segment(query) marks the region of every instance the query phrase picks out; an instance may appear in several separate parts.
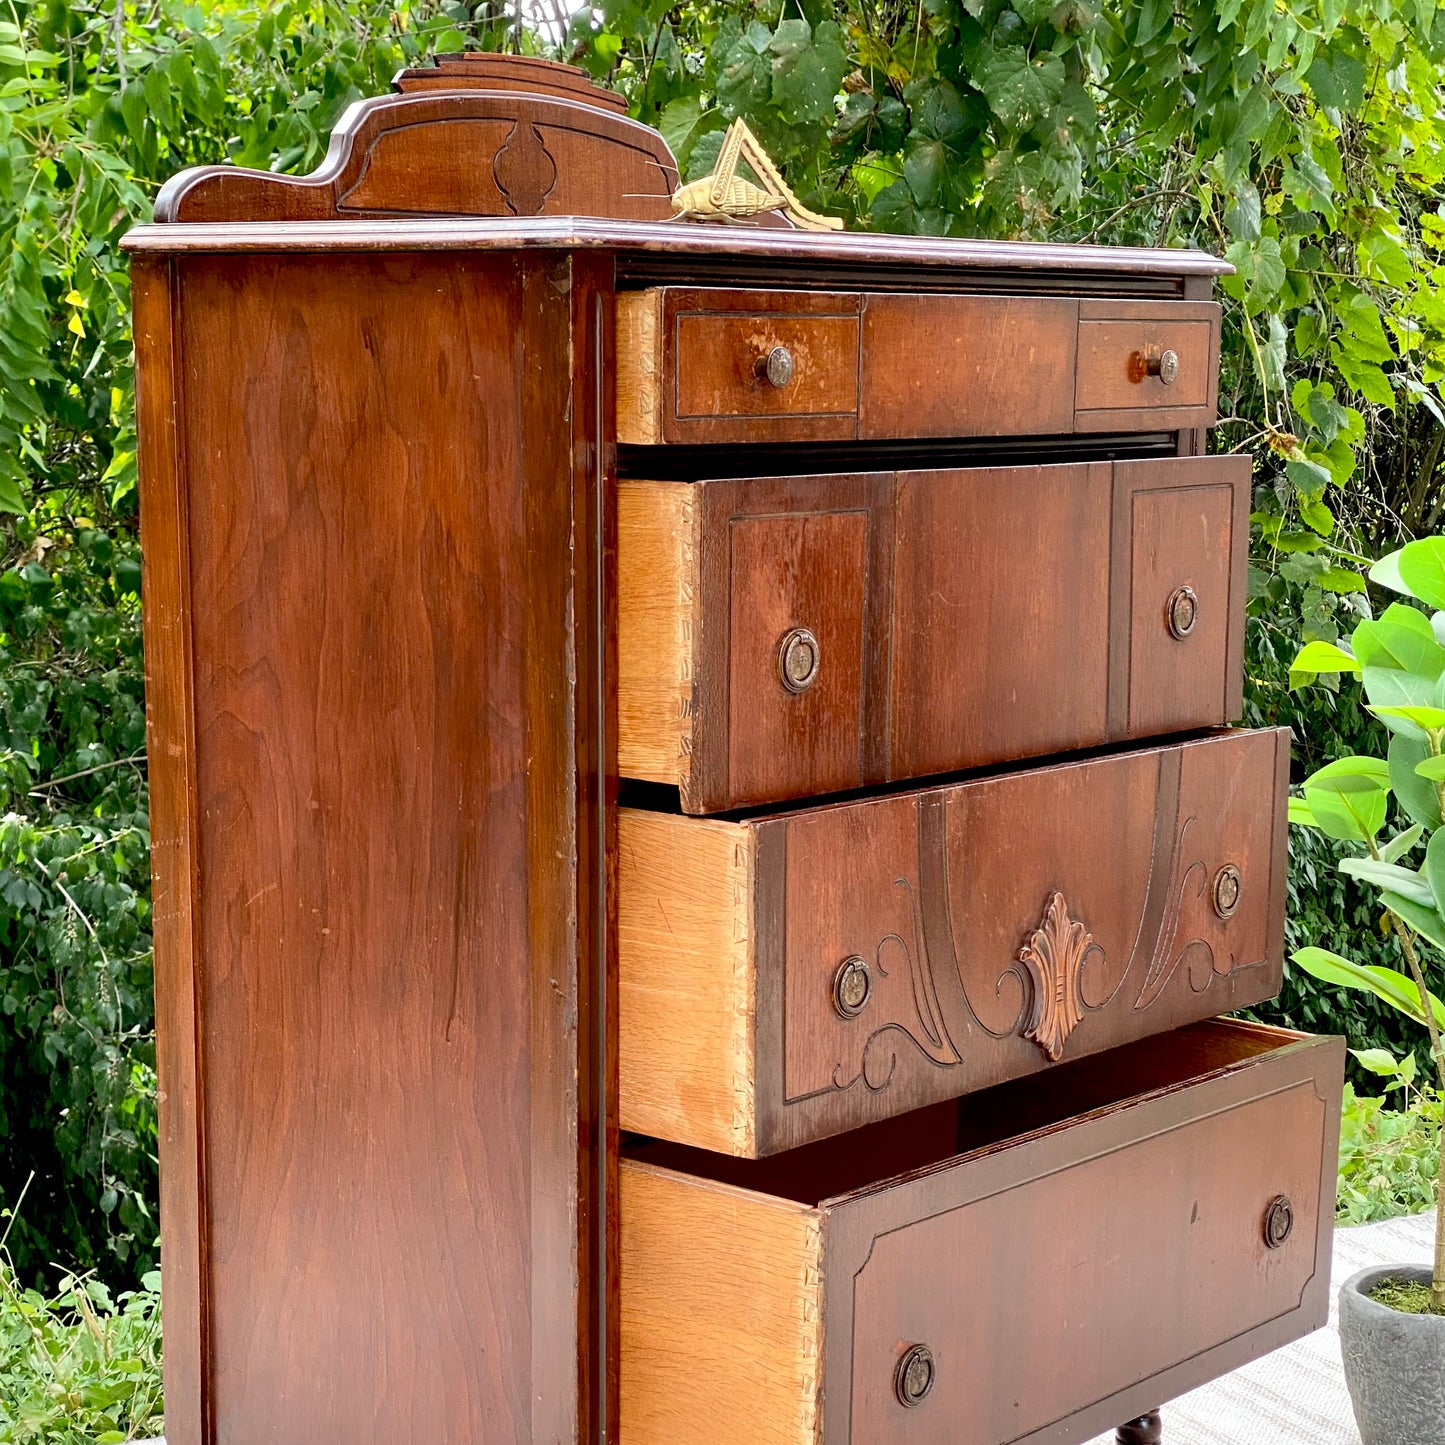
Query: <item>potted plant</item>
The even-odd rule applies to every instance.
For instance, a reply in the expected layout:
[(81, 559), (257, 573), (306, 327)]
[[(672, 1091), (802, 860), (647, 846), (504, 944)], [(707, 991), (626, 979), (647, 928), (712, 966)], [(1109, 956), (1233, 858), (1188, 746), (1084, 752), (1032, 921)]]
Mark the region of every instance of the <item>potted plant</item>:
[[(1360, 677), (1368, 710), (1390, 730), (1387, 755), (1342, 757), (1315, 772), (1290, 804), (1290, 820), (1359, 847), (1359, 855), (1341, 860), (1342, 870), (1380, 891), (1384, 927), (1393, 935), (1405, 969), (1361, 965), (1317, 946), (1299, 949), (1292, 960), (1320, 980), (1374, 994), (1425, 1029), (1437, 1087), (1445, 1096), (1445, 1007), (1428, 987), (1429, 948), (1445, 950), (1445, 677), (1445, 537), (1416, 540), (1373, 566), (1370, 579), (1410, 600), (1390, 604), (1379, 617), (1358, 622), (1346, 647), (1320, 641), (1308, 642), (1292, 665), (1292, 678), (1348, 673)], [(1340, 1329), (1346, 1377), (1364, 1445), (1440, 1445), (1445, 1439), (1445, 1197), (1437, 1177), (1434, 1188), (1436, 1231), (1433, 1267), (1403, 1264), (1364, 1271), (1347, 1281), (1340, 1290)], [(1391, 793), (1410, 823), (1392, 837), (1383, 837)]]

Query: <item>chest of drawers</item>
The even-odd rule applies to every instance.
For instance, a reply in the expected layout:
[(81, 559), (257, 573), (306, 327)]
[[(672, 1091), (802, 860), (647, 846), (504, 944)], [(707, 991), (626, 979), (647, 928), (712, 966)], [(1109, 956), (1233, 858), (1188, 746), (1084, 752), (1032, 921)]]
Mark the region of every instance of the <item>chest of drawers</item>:
[(1249, 463), (1204, 453), (1215, 411), (1220, 319), (1208, 256), (700, 226), (667, 221), (677, 171), (662, 139), (565, 66), (468, 55), (398, 77), (398, 94), (353, 106), (319, 172), (299, 180), (220, 167), (182, 173), (133, 236), (154, 838), (168, 1439), (171, 1445), (498, 1445), (995, 1445), (1152, 1437), (1158, 1403), (1323, 1322), (1343, 1046), (1215, 1017), (1272, 996), (1282, 971), (1287, 736), (1229, 729), (1240, 715)]

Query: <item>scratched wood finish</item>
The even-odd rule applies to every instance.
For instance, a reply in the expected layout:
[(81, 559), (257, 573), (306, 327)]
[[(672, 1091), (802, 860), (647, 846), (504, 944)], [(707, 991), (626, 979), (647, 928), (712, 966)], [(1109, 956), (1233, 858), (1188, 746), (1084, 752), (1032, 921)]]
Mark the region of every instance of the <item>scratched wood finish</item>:
[[(1047, 1074), (764, 1161), (733, 1160), (667, 1145), (642, 1146), (623, 1159), (624, 1188), (657, 1200), (645, 1228), (624, 1238), (623, 1289), (669, 1299), (674, 1320), (710, 1320), (753, 1299), (773, 1299), (809, 1265), (812, 1295), (792, 1310), (791, 1331), (772, 1343), (779, 1362), (813, 1349), (820, 1362), (813, 1374), (758, 1369), (731, 1330), (636, 1331), (622, 1364), (624, 1445), (704, 1445), (717, 1439), (718, 1422), (751, 1419), (763, 1390), (793, 1379), (800, 1395), (792, 1411), (768, 1410), (770, 1445), (921, 1445), (947, 1439), (977, 1445), (1086, 1439), (1319, 1326), (1326, 1320), (1344, 1044), (1241, 1023), (1210, 1023), (1128, 1046)], [(905, 1350), (925, 1345), (934, 1359), (933, 1387), (914, 1408), (900, 1403), (895, 1380)], [(693, 1270), (698, 1221), (729, 1233), (725, 1269)], [(758, 1229), (754, 1219), (788, 1218), (789, 1205), (805, 1207), (817, 1230), (794, 1228), (791, 1255), (780, 1228)], [(1288, 1199), (1293, 1224), (1275, 1248), (1265, 1238), (1272, 1204)], [(777, 1310), (765, 1322), (775, 1332), (788, 1318)], [(684, 1383), (669, 1392), (657, 1387), (663, 1376)]]
[[(1204, 301), (1083, 301), (1076, 297), (794, 292), (664, 287), (619, 295), (619, 329), (635, 337), (618, 351), (618, 440), (637, 445), (743, 441), (819, 441), (1038, 435), (1208, 427), (1215, 420), (1219, 306)], [(793, 360), (792, 378), (780, 387), (756, 374), (757, 362), (775, 347), (786, 347)], [(1178, 377), (1168, 384), (1145, 368), (1168, 349), (1177, 357)]]
[[(623, 591), (621, 629), (654, 645), (630, 648), (619, 681), (624, 724), (619, 753), (623, 775), (678, 785), (685, 812), (704, 813), (1231, 722), (1240, 714), (1250, 469), (1246, 458), (1200, 457), (1142, 461), (676, 483), (625, 483), (619, 566), (625, 577), (671, 546), (686, 580), (672, 588), (673, 610), (653, 605), (635, 620)], [(817, 682), (792, 694), (779, 678), (779, 647), (795, 626), (811, 630), (821, 650)], [(1184, 587), (1197, 599), (1192, 629), (1181, 638), (1170, 630), (1169, 600)], [(684, 534), (674, 524), (677, 505), (657, 505), (670, 490), (688, 499), (693, 524)], [(679, 678), (689, 679), (691, 701), (682, 719), (674, 702)]]
[[(1285, 886), (1287, 731), (1234, 733), (842, 804), (722, 821), (623, 809), (618, 876), (623, 1067), (620, 1104), (623, 1128), (745, 1157), (769, 1154), (1272, 997), (1281, 983)], [(849, 959), (867, 975), (866, 1002), (847, 1017), (835, 1005), (835, 978)], [(1025, 951), (1041, 929), (1045, 946)]]
[(661, 135), (618, 112), (614, 96), (597, 89), (575, 68), (515, 57), (473, 55), (431, 68), (403, 71), (397, 82), (403, 94), (362, 100), (351, 106), (334, 129), (327, 157), (315, 172), (301, 178), (229, 166), (202, 166), (181, 171), (163, 186), (155, 206), (156, 221), (190, 223), (246, 221), (309, 222), (365, 217), (398, 219), (421, 216), (511, 217), (585, 215), (639, 221), (668, 219), (678, 176), (675, 161)]
[(599, 715), (599, 600), (583, 559), (597, 554), (604, 478), (593, 462), (607, 417), (583, 399), (600, 397), (597, 277), (567, 258), (200, 258), (138, 273), (150, 716), (155, 814), (167, 1331), (167, 1428), (172, 1445), (247, 1445), (256, 1440), (568, 1440), (590, 1437), (603, 1317), (593, 1315), (606, 1264), (593, 1222), (606, 1215), (607, 1107), (593, 1080), (608, 1051), (603, 866), (607, 720)]

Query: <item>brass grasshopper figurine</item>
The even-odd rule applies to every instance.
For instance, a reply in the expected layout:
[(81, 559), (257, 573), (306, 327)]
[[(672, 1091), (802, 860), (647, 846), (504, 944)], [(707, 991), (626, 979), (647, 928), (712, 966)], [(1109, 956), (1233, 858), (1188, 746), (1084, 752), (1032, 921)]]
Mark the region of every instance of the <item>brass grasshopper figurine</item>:
[[(802, 230), (842, 230), (843, 219), (814, 213), (800, 203), (745, 122), (738, 118), (728, 127), (713, 175), (682, 186), (672, 196), (672, 208), (680, 220), (729, 222), (749, 218), (770, 211), (779, 211)], [(737, 174), (740, 161), (745, 161), (763, 184), (756, 185)]]

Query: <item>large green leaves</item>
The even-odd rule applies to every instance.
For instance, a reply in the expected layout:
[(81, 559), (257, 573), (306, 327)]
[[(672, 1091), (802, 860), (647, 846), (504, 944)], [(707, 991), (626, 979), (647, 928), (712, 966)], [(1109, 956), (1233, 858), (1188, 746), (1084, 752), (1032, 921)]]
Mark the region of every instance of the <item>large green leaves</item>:
[(1341, 841), (1365, 842), (1374, 838), (1384, 824), (1390, 789), (1390, 776), (1387, 764), (1381, 760), (1365, 756), (1351, 756), (1326, 765), (1311, 776), (1304, 784), (1304, 799), (1313, 822), (1329, 836)]
[[(1359, 965), (1344, 957), (1319, 947), (1310, 946), (1295, 951), (1290, 957), (1294, 963), (1320, 981), (1372, 994), (1422, 1026), (1425, 1022), (1419, 989), (1408, 975), (1377, 965)], [(1445, 1028), (1445, 1005), (1432, 992), (1428, 996), (1429, 1005), (1441, 1026)]]

